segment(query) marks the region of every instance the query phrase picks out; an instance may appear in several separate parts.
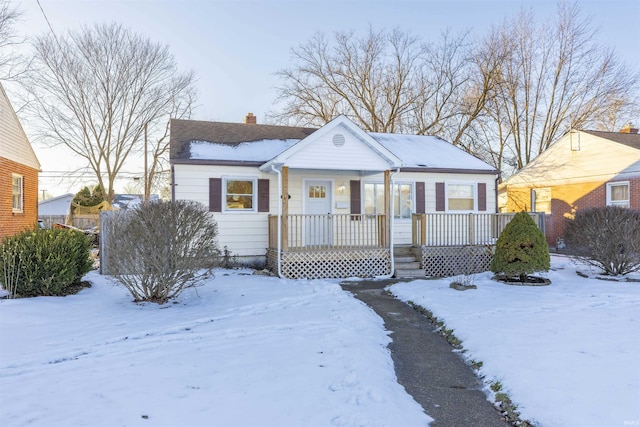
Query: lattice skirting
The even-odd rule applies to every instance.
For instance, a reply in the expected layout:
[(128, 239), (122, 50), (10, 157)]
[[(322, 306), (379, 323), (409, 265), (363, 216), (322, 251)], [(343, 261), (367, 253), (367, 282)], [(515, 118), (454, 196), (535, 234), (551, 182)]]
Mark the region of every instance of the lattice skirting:
[(451, 246), (443, 247), (421, 246), (421, 264), (427, 276), (432, 277), (446, 277), (483, 272), (488, 270), (492, 259), (495, 247), (494, 245), (476, 245), (472, 246)]
[[(283, 252), (281, 262), (282, 276), (291, 279), (302, 279), (362, 277), (363, 278), (380, 276), (390, 274), (391, 264), (389, 249), (360, 249), (300, 252)], [(267, 253), (268, 268), (277, 272), (277, 250), (269, 249)]]

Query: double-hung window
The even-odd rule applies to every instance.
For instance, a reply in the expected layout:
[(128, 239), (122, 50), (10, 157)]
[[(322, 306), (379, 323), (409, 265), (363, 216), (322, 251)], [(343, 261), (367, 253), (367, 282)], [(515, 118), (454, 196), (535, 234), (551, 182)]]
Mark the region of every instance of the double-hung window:
[(447, 186), (447, 211), (473, 211), (475, 208), (475, 184), (459, 183), (449, 183)]
[(623, 182), (610, 182), (606, 184), (606, 202), (607, 206), (611, 206), (630, 207), (630, 197), (629, 184), (628, 180)]
[(256, 211), (257, 205), (257, 178), (223, 178), (223, 189), (224, 211), (245, 211), (252, 212)]
[[(410, 183), (394, 183), (393, 188), (393, 201), (394, 217), (401, 219), (409, 219), (413, 210), (413, 197), (412, 199), (413, 185)], [(384, 183), (364, 183), (364, 213), (370, 215), (384, 213)]]
[(12, 212), (20, 213), (23, 212), (24, 204), (24, 185), (23, 187), (24, 180), (24, 176), (16, 174), (12, 174)]

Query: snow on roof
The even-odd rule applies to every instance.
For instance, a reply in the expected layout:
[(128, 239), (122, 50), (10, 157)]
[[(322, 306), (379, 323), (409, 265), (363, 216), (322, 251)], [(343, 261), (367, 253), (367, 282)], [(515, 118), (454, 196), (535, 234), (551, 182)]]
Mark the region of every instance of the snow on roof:
[(403, 167), (412, 168), (437, 168), (493, 170), (495, 169), (483, 161), (469, 154), (461, 149), (446, 141), (433, 136), (380, 133), (369, 133), (369, 135), (386, 148), (400, 158), (403, 162)]
[(190, 159), (208, 159), (238, 161), (260, 161), (265, 162), (271, 159), (287, 149), (299, 141), (295, 139), (273, 140), (275, 139), (266, 139), (258, 141), (244, 142), (237, 145), (232, 145), (202, 141), (191, 141), (190, 146)]
[[(404, 168), (440, 168), (455, 169), (496, 170), (483, 161), (467, 153), (461, 149), (437, 137), (414, 135), (375, 133), (367, 133), (375, 140), (402, 160)], [(199, 141), (190, 141), (190, 159), (197, 159), (235, 161), (246, 161), (267, 162), (300, 141), (296, 139), (264, 139), (259, 141), (245, 142), (236, 145)]]

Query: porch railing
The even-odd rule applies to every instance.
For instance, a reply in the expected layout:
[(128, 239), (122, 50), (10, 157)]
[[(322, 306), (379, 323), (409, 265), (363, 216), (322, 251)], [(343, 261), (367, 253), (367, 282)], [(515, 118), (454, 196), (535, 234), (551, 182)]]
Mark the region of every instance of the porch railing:
[[(413, 244), (423, 246), (453, 246), (470, 245), (493, 244), (497, 239), (507, 224), (514, 217), (515, 213), (476, 214), (429, 213), (425, 214), (412, 214), (412, 228)], [(545, 221), (545, 213), (530, 213), (534, 221), (544, 233)]]
[[(283, 233), (282, 244), (282, 250), (318, 250), (360, 248), (365, 247), (370, 248), (387, 247), (387, 223), (385, 215), (343, 214), (327, 215), (295, 214), (293, 215), (283, 215), (281, 228)], [(278, 216), (269, 215), (269, 248), (277, 248), (278, 236)]]

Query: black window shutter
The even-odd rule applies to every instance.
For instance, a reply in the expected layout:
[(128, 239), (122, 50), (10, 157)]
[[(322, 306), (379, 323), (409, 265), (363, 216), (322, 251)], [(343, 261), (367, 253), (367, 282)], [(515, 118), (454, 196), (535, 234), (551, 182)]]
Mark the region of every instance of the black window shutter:
[(435, 183), (436, 187), (436, 211), (441, 212), (445, 211), (445, 183), (443, 182), (437, 182)]
[(425, 182), (416, 182), (415, 185), (416, 199), (415, 197), (416, 203), (415, 212), (421, 214), (426, 213), (425, 198)]
[(269, 179), (258, 179), (258, 212), (269, 212)]
[(350, 212), (354, 215), (361, 214), (361, 195), (360, 180), (350, 180)]
[(478, 210), (481, 211), (486, 211), (487, 209), (487, 202), (486, 187), (486, 183), (478, 183), (477, 187), (478, 195)]
[(209, 212), (221, 212), (222, 208), (222, 178), (209, 178)]

